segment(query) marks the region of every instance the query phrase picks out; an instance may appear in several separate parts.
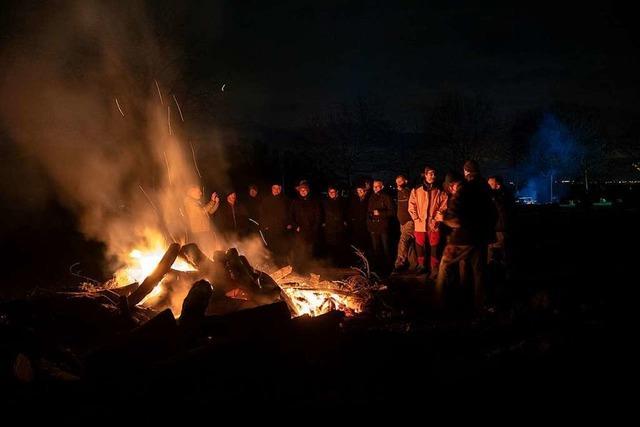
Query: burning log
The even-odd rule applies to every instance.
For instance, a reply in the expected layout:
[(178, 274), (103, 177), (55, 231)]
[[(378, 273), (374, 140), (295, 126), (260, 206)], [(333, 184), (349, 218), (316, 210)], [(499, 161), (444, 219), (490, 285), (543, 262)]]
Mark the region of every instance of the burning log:
[(288, 265), (270, 274), (271, 278), (277, 282), (283, 279), (287, 276), (291, 274), (293, 270), (292, 266)]
[(271, 303), (279, 299), (280, 290), (275, 281), (266, 274), (253, 268), (244, 256), (240, 256), (235, 248), (230, 248), (225, 255), (227, 269), (232, 279), (237, 283), (239, 288), (248, 293), (250, 298), (255, 304), (260, 305)]
[(191, 243), (183, 246), (180, 251), (180, 256), (184, 259), (191, 265), (198, 270), (201, 275), (197, 280), (204, 278), (221, 290), (228, 292), (236, 287), (232, 283), (225, 267), (225, 261), (224, 252), (217, 251), (214, 260), (210, 259), (200, 250), (196, 244)]
[(199, 248), (195, 243), (191, 243), (184, 245), (180, 248), (179, 255), (181, 257), (191, 265), (195, 268), (199, 270), (203, 269), (205, 263), (212, 262)]
[(361, 276), (351, 276), (342, 281), (320, 281), (319, 275), (311, 275), (309, 282), (286, 282), (278, 284), (282, 290), (282, 297), (290, 306), (292, 313), (298, 316), (307, 314), (315, 316), (335, 310), (339, 310), (350, 316), (364, 311), (372, 300), (371, 287), (369, 281)]
[(253, 268), (245, 257), (240, 255), (236, 248), (231, 248), (226, 251), (215, 251), (214, 260), (209, 259), (195, 244), (187, 244), (180, 251), (181, 256), (197, 269), (202, 274), (200, 278), (204, 278), (214, 285), (214, 295), (218, 300), (225, 295), (241, 299), (250, 300), (252, 304), (259, 305), (271, 303), (279, 299), (280, 290), (276, 282), (267, 274)]
[(247, 292), (251, 292), (255, 291), (257, 287), (252, 274), (247, 266), (248, 262), (243, 262), (236, 248), (229, 248), (225, 255), (225, 263), (232, 280), (236, 281), (239, 287)]
[(139, 287), (128, 296), (128, 302), (130, 306), (138, 305), (155, 287), (170, 269), (178, 255), (180, 250), (180, 245), (177, 243), (172, 243), (169, 247), (155, 269), (142, 283)]

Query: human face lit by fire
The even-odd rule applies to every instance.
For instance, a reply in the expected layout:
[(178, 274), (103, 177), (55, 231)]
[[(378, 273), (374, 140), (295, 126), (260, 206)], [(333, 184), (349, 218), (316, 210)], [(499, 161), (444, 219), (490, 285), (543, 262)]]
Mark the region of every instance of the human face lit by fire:
[(307, 197), (309, 193), (309, 189), (307, 187), (303, 186), (301, 187), (300, 187), (298, 191), (299, 195), (303, 198)]
[(201, 191), (200, 187), (194, 186), (189, 188), (188, 193), (189, 197), (194, 198), (192, 199), (200, 200), (203, 194), (202, 193), (202, 189)]
[(373, 184), (373, 189), (375, 194), (377, 194), (383, 189), (383, 185), (382, 181), (374, 181)]
[(397, 189), (399, 190), (403, 189), (406, 185), (407, 182), (405, 178), (403, 177), (397, 177), (395, 181), (396, 183)]
[(460, 187), (460, 183), (459, 182), (455, 182), (451, 184), (450, 187), (451, 194), (456, 194), (458, 191)]
[(434, 170), (425, 170), (424, 174), (425, 180), (428, 184), (432, 184), (434, 183), (436, 179), (436, 175)]
[(328, 190), (328, 195), (330, 199), (335, 199), (338, 197), (338, 193), (336, 189), (332, 188), (331, 188), (329, 189)]
[(249, 193), (250, 197), (255, 198), (257, 196), (258, 192), (256, 188), (251, 187), (249, 190)]
[(500, 185), (496, 180), (495, 178), (489, 178), (488, 180), (488, 184), (491, 188), (492, 190), (496, 190), (500, 189)]
[(226, 199), (229, 204), (234, 205), (236, 201), (237, 197), (236, 193), (232, 193), (228, 195)]
[(280, 185), (274, 184), (271, 188), (271, 192), (273, 196), (278, 196), (281, 192), (282, 189)]
[(359, 187), (359, 188), (356, 189), (356, 192), (359, 198), (362, 199), (365, 197), (366, 192), (364, 188)]

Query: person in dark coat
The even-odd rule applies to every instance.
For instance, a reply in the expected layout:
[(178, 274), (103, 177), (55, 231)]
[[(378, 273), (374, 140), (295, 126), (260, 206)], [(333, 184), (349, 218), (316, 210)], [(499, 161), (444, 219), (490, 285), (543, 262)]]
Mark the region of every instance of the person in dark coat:
[(334, 265), (343, 265), (346, 261), (346, 249), (345, 245), (346, 225), (347, 225), (345, 208), (343, 199), (339, 196), (338, 189), (334, 186), (329, 185), (327, 193), (327, 197), (323, 200), (323, 221), (322, 225), (325, 243), (328, 256)]
[(259, 214), (259, 223), (268, 247), (274, 256), (277, 264), (282, 264), (288, 251), (288, 241), (286, 232), (289, 218), (289, 208), (290, 202), (286, 196), (282, 192), (282, 186), (278, 183), (274, 183), (271, 187), (271, 193), (263, 198), (260, 205)]
[(357, 185), (355, 194), (352, 197), (349, 204), (347, 219), (350, 233), (351, 244), (366, 254), (370, 254), (369, 248), (370, 244), (370, 238), (367, 225), (369, 194), (365, 191), (364, 183)]
[(499, 176), (492, 176), (488, 178), (487, 182), (491, 190), (490, 194), (496, 208), (497, 214), (497, 220), (495, 230), (495, 242), (489, 244), (488, 251), (488, 262), (502, 265), (507, 273), (510, 269), (510, 240), (512, 216), (515, 208), (515, 200), (513, 194), (508, 189), (504, 187), (503, 179)]
[(251, 183), (248, 187), (248, 196), (246, 202), (246, 206), (248, 217), (257, 221), (258, 221), (261, 199), (257, 185)]
[(322, 209), (319, 201), (315, 198), (311, 197), (310, 186), (306, 180), (302, 180), (296, 187), (299, 196), (291, 202), (290, 211), (290, 220), (287, 228), (294, 231), (293, 258), (292, 256), (294, 267), (299, 271), (304, 271), (316, 248), (322, 221)]
[(464, 163), (464, 182), (457, 190), (448, 206), (447, 210), (436, 219), (442, 219), (446, 225), (452, 228), (441, 262), (436, 283), (436, 290), (441, 302), (444, 295), (444, 285), (449, 282), (452, 266), (458, 265), (460, 282), (466, 289), (472, 289), (474, 297), (473, 302), (476, 310), (481, 309), (485, 303), (485, 270), (487, 259), (487, 250), (488, 244), (494, 241), (496, 218), (495, 208), (490, 196), (490, 189), (484, 179), (480, 177), (479, 168), (475, 161), (470, 160)]
[(382, 270), (385, 269), (390, 260), (389, 241), (388, 237), (389, 227), (389, 223), (395, 212), (391, 198), (389, 195), (383, 192), (383, 182), (379, 180), (373, 180), (373, 192), (369, 198), (368, 207), (367, 228), (370, 234), (373, 254), (377, 267)]
[(228, 244), (234, 242), (239, 238), (246, 236), (249, 228), (247, 211), (245, 207), (237, 201), (237, 194), (235, 190), (228, 190), (224, 201), (220, 204), (218, 209), (214, 215), (214, 221), (218, 229)]

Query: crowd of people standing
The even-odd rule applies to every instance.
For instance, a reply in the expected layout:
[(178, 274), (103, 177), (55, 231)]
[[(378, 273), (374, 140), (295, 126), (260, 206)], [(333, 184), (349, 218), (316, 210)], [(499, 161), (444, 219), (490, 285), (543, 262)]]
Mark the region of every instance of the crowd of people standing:
[(436, 283), (435, 290), (444, 296), (448, 283), (456, 282), (471, 285), (478, 305), (484, 298), (485, 268), (488, 262), (497, 263), (506, 269), (509, 261), (509, 230), (513, 199), (499, 176), (482, 179), (477, 162), (470, 160), (464, 163), (462, 173), (450, 172), (440, 182), (437, 170), (429, 165), (423, 168), (418, 184), (410, 188), (406, 175), (398, 175), (395, 180), (395, 191), (389, 193), (380, 179), (361, 179), (348, 197), (343, 197), (338, 186), (329, 185), (324, 195), (316, 196), (307, 180), (299, 181), (295, 187), (296, 197), (289, 200), (279, 182), (272, 182), (268, 194), (262, 195), (257, 185), (250, 185), (246, 194), (238, 195), (235, 190), (225, 191), (222, 201), (216, 192), (205, 202), (201, 202), (202, 192), (198, 187), (191, 188), (185, 198), (185, 210), (191, 234), (189, 238), (205, 248), (216, 247), (216, 236), (229, 244), (254, 234), (259, 235), (278, 265), (291, 264), (300, 271), (305, 271), (311, 261), (322, 259), (336, 266), (353, 266), (353, 247), (367, 255), (373, 268), (383, 276), (393, 271), (425, 275)]

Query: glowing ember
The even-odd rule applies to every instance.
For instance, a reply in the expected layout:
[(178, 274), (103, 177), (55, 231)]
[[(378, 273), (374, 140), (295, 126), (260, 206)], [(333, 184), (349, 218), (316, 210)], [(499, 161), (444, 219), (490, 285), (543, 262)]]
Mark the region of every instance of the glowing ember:
[[(115, 273), (115, 280), (118, 286), (123, 286), (135, 282), (142, 282), (155, 268), (163, 256), (166, 250), (166, 246), (163, 242), (162, 246), (154, 248), (144, 249), (135, 249), (130, 252), (128, 256), (128, 265), (122, 268)], [(193, 267), (181, 259), (176, 259), (171, 268), (175, 270), (186, 271), (195, 271)]]
[(343, 311), (346, 315), (350, 316), (362, 312), (369, 298), (369, 294), (341, 292), (337, 290), (313, 289), (308, 287), (303, 283), (298, 283), (289, 288), (288, 284), (280, 284), (282, 291), (286, 296), (286, 300), (290, 309), (295, 317), (307, 314), (313, 317), (318, 316), (333, 310)]

